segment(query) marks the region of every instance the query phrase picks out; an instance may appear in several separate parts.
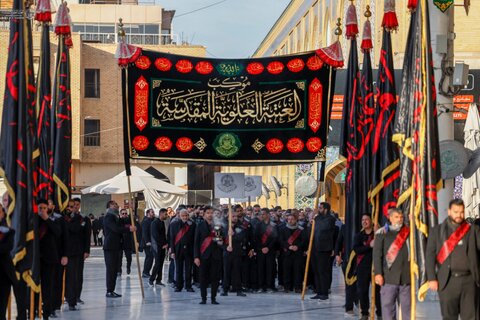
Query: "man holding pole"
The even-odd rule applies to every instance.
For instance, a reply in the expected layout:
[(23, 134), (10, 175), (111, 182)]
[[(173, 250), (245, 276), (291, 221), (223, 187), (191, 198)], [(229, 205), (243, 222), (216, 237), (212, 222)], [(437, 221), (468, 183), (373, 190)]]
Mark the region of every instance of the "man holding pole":
[(117, 273), (119, 264), (118, 261), (120, 257), (122, 234), (128, 232), (135, 232), (137, 228), (133, 225), (123, 225), (119, 218), (119, 209), (118, 204), (114, 201), (109, 201), (107, 205), (107, 213), (104, 219), (104, 234), (105, 238), (103, 248), (106, 267), (106, 283), (107, 289), (106, 298), (117, 298), (122, 296), (114, 292), (116, 284)]
[(410, 320), (411, 300), (410, 271), (408, 240), (410, 232), (408, 226), (404, 226), (404, 216), (401, 210), (397, 208), (393, 208), (388, 211), (389, 215), (389, 224), (379, 229), (376, 233), (373, 250), (373, 258), (375, 279), (375, 283), (381, 287), (380, 293), (383, 319), (392, 320), (396, 320), (397, 303), (401, 306), (402, 320)]
[(480, 246), (480, 235), (479, 228), (475, 225), (471, 225), (465, 221), (464, 208), (464, 202), (460, 199), (450, 200), (448, 211), (448, 217), (440, 224), (432, 229), (428, 238), (426, 258), (427, 276), (431, 290), (438, 291), (442, 316), (444, 320), (457, 319), (475, 319), (478, 314), (478, 292), (480, 285), (479, 267), (478, 263)]

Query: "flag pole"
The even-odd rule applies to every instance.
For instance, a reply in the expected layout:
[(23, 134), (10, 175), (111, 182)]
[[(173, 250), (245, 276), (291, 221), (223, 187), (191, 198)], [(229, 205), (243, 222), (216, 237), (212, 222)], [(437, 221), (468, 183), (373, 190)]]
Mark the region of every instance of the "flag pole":
[(232, 235), (230, 231), (232, 228), (232, 213), (231, 198), (229, 198), (228, 201), (228, 240), (229, 246), (231, 246), (233, 247), (232, 239)]
[[(140, 284), (141, 291), (142, 295), (142, 299), (145, 299), (145, 296), (143, 283), (141, 275), (140, 266), (139, 254), (138, 247), (138, 241), (136, 231), (133, 234), (135, 250), (137, 266), (137, 272)], [(129, 207), (131, 224), (133, 226), (135, 226), (134, 214), (134, 210), (132, 208), (133, 204), (134, 205), (132, 192), (131, 189), (131, 180), (130, 175), (127, 175), (128, 187), (130, 203)]]
[(34, 294), (35, 294), (33, 289), (34, 288), (30, 287), (30, 303), (29, 318), (30, 320), (34, 320), (35, 316), (34, 308), (35, 304), (34, 302), (35, 298)]
[(61, 304), (63, 304), (65, 300), (65, 295), (66, 279), (66, 266), (63, 266), (62, 284), (62, 289), (61, 300)]
[(43, 302), (42, 299), (43, 301), (42, 297), (41, 284), (39, 285), (40, 289), (38, 295), (39, 295), (38, 306), (38, 314), (40, 319), (43, 318), (42, 306)]
[(12, 305), (12, 295), (11, 291), (8, 298), (7, 309), (7, 319), (10, 320), (11, 320), (12, 310), (11, 311)]

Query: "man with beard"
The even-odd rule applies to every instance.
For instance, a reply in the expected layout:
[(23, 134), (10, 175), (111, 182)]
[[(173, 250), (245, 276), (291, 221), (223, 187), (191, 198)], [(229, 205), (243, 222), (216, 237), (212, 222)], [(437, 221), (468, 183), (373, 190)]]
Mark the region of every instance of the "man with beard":
[(200, 304), (206, 304), (207, 296), (207, 289), (209, 282), (211, 285), (211, 303), (215, 305), (220, 303), (216, 302), (216, 297), (221, 273), (222, 257), (223, 235), (220, 235), (222, 239), (216, 239), (216, 233), (213, 218), (213, 208), (207, 205), (204, 209), (204, 220), (197, 227), (195, 231), (194, 256), (194, 262), (197, 267), (199, 267), (199, 275), (201, 295), (201, 300)]
[(300, 293), (302, 284), (304, 267), (304, 261), (303, 254), (306, 244), (306, 235), (303, 228), (298, 225), (296, 216), (290, 213), (287, 217), (287, 223), (279, 232), (279, 241), (283, 255), (282, 264), (283, 262), (284, 292), (288, 293), (294, 289), (296, 293)]
[(151, 248), (151, 224), (154, 218), (154, 209), (148, 209), (144, 218), (141, 225), (142, 233), (142, 239), (141, 246), (145, 252), (144, 268), (142, 273), (142, 277), (149, 278), (153, 263), (153, 254)]
[(410, 319), (411, 300), (410, 267), (408, 242), (409, 230), (408, 226), (404, 225), (404, 216), (401, 210), (397, 208), (393, 208), (388, 210), (389, 218), (389, 224), (381, 228), (376, 232), (373, 251), (373, 259), (375, 279), (375, 283), (381, 287), (380, 293), (381, 297), (382, 314), (384, 319), (396, 319), (397, 302), (401, 306), (402, 319), (406, 320)]
[(189, 214), (186, 208), (182, 208), (179, 213), (180, 219), (177, 219), (170, 224), (169, 239), (169, 248), (172, 258), (175, 262), (176, 282), (176, 287), (175, 292), (181, 292), (185, 285), (186, 290), (189, 292), (194, 292), (192, 285), (192, 276), (193, 254), (194, 241), (195, 237), (196, 224), (189, 219)]
[(159, 217), (154, 219), (151, 225), (151, 233), (152, 249), (154, 256), (155, 261), (151, 276), (149, 280), (149, 285), (153, 287), (154, 285), (158, 285), (165, 286), (162, 282), (163, 268), (163, 264), (166, 256), (165, 251), (168, 246), (166, 237), (165, 222), (167, 210), (163, 208), (159, 210)]
[(68, 263), (66, 269), (66, 299), (68, 303), (70, 312), (77, 310), (76, 306), (79, 301), (82, 281), (81, 273), (83, 273), (83, 260), (87, 258), (88, 256), (85, 251), (85, 231), (86, 223), (79, 211), (75, 209), (76, 207), (74, 200), (70, 200), (66, 209), (66, 214), (64, 218), (66, 222), (66, 228), (68, 235), (67, 249), (68, 259)]
[(116, 281), (120, 256), (122, 235), (128, 232), (136, 232), (136, 227), (128, 224), (123, 225), (119, 218), (118, 204), (112, 200), (107, 203), (107, 213), (104, 219), (104, 232), (105, 238), (103, 247), (104, 253), (104, 257), (106, 268), (106, 285), (107, 289), (106, 296), (108, 298), (117, 298), (122, 296), (115, 292)]
[(38, 228), (39, 240), (40, 262), (41, 290), (43, 305), (43, 318), (48, 320), (50, 316), (55, 317), (54, 312), (54, 291), (56, 265), (60, 262), (60, 256), (58, 255), (57, 240), (61, 235), (61, 225), (56, 221), (54, 216), (48, 214), (48, 202), (42, 198), (37, 201), (39, 219)]
[(232, 235), (232, 243), (227, 243), (227, 246), (224, 250), (224, 254), (223, 258), (224, 263), (223, 284), (223, 291), (222, 296), (227, 296), (231, 285), (234, 292), (239, 296), (245, 297), (246, 296), (242, 291), (241, 279), (242, 267), (242, 258), (247, 255), (247, 244), (248, 238), (247, 229), (244, 228), (242, 224), (238, 219), (238, 215), (239, 209), (232, 213), (232, 228), (229, 232), (229, 236)]
[(84, 264), (85, 260), (89, 257), (90, 253), (91, 239), (91, 221), (89, 217), (82, 215), (80, 210), (81, 202), (81, 198), (74, 198), (74, 214), (80, 215), (82, 228), (81, 231), (83, 257), (84, 258), (80, 259), (78, 279), (79, 282), (77, 288), (78, 290), (76, 295), (77, 297), (77, 303), (84, 304), (84, 300), (81, 300), (81, 295), (83, 287), (83, 282)]
[[(361, 320), (369, 320), (370, 300), (369, 289), (370, 289), (372, 266), (372, 250), (374, 243), (374, 232), (371, 217), (367, 214), (363, 214), (361, 222), (362, 226), (362, 231), (355, 235), (353, 249), (356, 254), (357, 293), (360, 301), (361, 311)], [(377, 287), (375, 292), (376, 296), (376, 305), (377, 317), (382, 318), (379, 290), (381, 288)]]
[(426, 258), (427, 274), (430, 290), (438, 291), (440, 302), (441, 311), (443, 319), (466, 319), (475, 319), (478, 314), (478, 292), (480, 285), (479, 265), (480, 235), (479, 228), (466, 222), (464, 212), (465, 206), (463, 200), (459, 199), (450, 200), (448, 211), (448, 217), (440, 224), (431, 230), (428, 239)]
[(258, 293), (267, 292), (267, 288), (273, 292), (276, 291), (274, 281), (275, 245), (278, 237), (277, 226), (271, 222), (269, 209), (264, 207), (261, 211), (261, 222), (258, 223), (254, 231), (254, 236), (255, 250), (257, 259), (258, 271)]
[(335, 229), (335, 219), (329, 214), (330, 206), (327, 202), (322, 202), (319, 207), (318, 214), (314, 219), (315, 224), (314, 229), (312, 255), (312, 267), (314, 272), (315, 288), (316, 295), (310, 298), (313, 299), (328, 300), (328, 292), (331, 279), (332, 267), (331, 258), (334, 253)]

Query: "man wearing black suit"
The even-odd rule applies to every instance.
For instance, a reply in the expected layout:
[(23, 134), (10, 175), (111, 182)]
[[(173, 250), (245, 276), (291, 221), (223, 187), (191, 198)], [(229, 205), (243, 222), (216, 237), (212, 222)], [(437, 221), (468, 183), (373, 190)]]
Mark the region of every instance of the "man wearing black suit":
[(150, 272), (152, 268), (154, 256), (151, 247), (151, 224), (154, 218), (154, 209), (148, 209), (144, 218), (141, 225), (142, 235), (141, 246), (145, 253), (144, 267), (142, 275), (145, 279), (150, 277)]
[[(122, 271), (122, 264), (123, 256), (124, 254), (127, 262), (126, 270), (128, 276), (131, 272), (132, 254), (134, 246), (133, 233), (128, 232), (122, 234), (122, 249), (120, 250), (119, 265), (117, 275), (121, 277)], [(131, 219), (128, 214), (127, 209), (120, 209), (120, 220), (123, 225), (131, 225)]]
[(303, 279), (304, 265), (303, 253), (305, 250), (307, 237), (303, 228), (298, 225), (297, 218), (294, 214), (288, 214), (287, 219), (287, 223), (279, 232), (279, 242), (284, 255), (283, 262), (284, 291), (287, 293), (293, 290), (297, 293), (300, 293)]
[(335, 231), (336, 229), (335, 222), (335, 218), (329, 214), (330, 206), (327, 202), (323, 202), (319, 205), (318, 214), (314, 219), (315, 219), (314, 235), (312, 253), (312, 267), (314, 272), (315, 288), (316, 295), (310, 298), (313, 299), (328, 300), (328, 291), (331, 279), (331, 274), (332, 270), (331, 263), (331, 258), (334, 254)]
[(105, 238), (103, 248), (106, 267), (106, 280), (107, 290), (106, 297), (113, 298), (121, 297), (121, 295), (115, 292), (116, 280), (118, 269), (118, 260), (120, 256), (121, 242), (123, 233), (136, 231), (136, 227), (131, 225), (124, 225), (119, 221), (119, 216), (118, 204), (114, 201), (109, 201), (107, 205), (107, 213), (104, 219), (104, 234)]
[(172, 259), (174, 259), (176, 279), (176, 287), (175, 292), (180, 292), (184, 287), (184, 281), (185, 283), (185, 287), (188, 292), (194, 292), (192, 285), (193, 252), (196, 224), (191, 220), (189, 220), (189, 215), (187, 209), (184, 208), (180, 210), (179, 215), (180, 219), (176, 219), (170, 223), (169, 242), (169, 246)]
[(434, 291), (438, 291), (442, 316), (444, 320), (457, 319), (475, 319), (478, 314), (478, 292), (480, 285), (480, 272), (478, 263), (480, 246), (480, 235), (479, 228), (475, 225), (471, 225), (465, 221), (463, 200), (455, 199), (449, 202), (448, 216), (443, 222), (431, 230), (428, 239), (426, 257), (427, 277), (430, 289)]
[(215, 240), (216, 234), (213, 218), (213, 209), (208, 205), (204, 210), (204, 219), (197, 227), (195, 231), (194, 256), (194, 262), (199, 268), (199, 275), (201, 295), (202, 300), (199, 304), (206, 304), (208, 283), (211, 283), (211, 303), (215, 305), (218, 304), (216, 298), (221, 272), (223, 239), (223, 235), (221, 235), (222, 240)]
[(60, 263), (60, 257), (58, 253), (57, 240), (61, 235), (61, 226), (54, 216), (48, 214), (48, 201), (41, 199), (37, 201), (38, 209), (39, 223), (38, 227), (39, 233), (40, 266), (41, 278), (41, 286), (43, 306), (43, 315), (44, 319), (49, 319), (49, 317), (53, 315), (54, 311), (55, 274), (57, 264)]
[(155, 262), (153, 268), (152, 273), (149, 280), (149, 285), (153, 287), (155, 284), (163, 286), (165, 285), (162, 283), (163, 265), (165, 258), (165, 250), (168, 246), (166, 237), (166, 233), (164, 220), (166, 219), (166, 214), (167, 210), (163, 207), (159, 212), (159, 217), (154, 219), (151, 225), (151, 241), (152, 245), (151, 247), (154, 254)]
[(92, 230), (90, 218), (81, 214), (80, 208), (81, 204), (81, 198), (73, 198), (74, 204), (74, 213), (80, 215), (81, 219), (82, 231), (81, 230), (83, 257), (80, 261), (79, 267), (77, 292), (76, 297), (77, 295), (77, 303), (84, 304), (84, 301), (81, 300), (81, 294), (83, 287), (83, 282), (84, 264), (85, 260), (89, 257), (90, 253), (91, 239), (91, 230)]
[(375, 283), (381, 287), (380, 295), (381, 299), (382, 315), (383, 319), (396, 319), (397, 302), (400, 306), (403, 320), (410, 320), (411, 298), (409, 250), (408, 245), (409, 227), (404, 224), (404, 216), (401, 210), (395, 208), (389, 209), (389, 224), (381, 228), (376, 232), (375, 237), (373, 251), (373, 261), (375, 278)]

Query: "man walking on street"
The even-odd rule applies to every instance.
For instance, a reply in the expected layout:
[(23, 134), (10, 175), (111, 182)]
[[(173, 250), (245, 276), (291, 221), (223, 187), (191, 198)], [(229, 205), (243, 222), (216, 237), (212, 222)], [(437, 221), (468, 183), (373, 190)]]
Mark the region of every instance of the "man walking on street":
[(149, 279), (149, 285), (153, 287), (155, 284), (158, 285), (165, 286), (162, 282), (163, 269), (163, 265), (166, 255), (165, 251), (168, 246), (166, 237), (166, 233), (164, 220), (166, 219), (166, 214), (167, 210), (163, 208), (159, 212), (159, 217), (154, 219), (151, 225), (151, 236), (152, 246), (151, 246), (155, 261), (152, 273)]
[(151, 224), (154, 218), (154, 209), (148, 209), (144, 218), (141, 225), (142, 233), (142, 247), (144, 250), (145, 254), (144, 267), (142, 275), (145, 278), (150, 278), (150, 272), (152, 268), (154, 256), (151, 247)]

